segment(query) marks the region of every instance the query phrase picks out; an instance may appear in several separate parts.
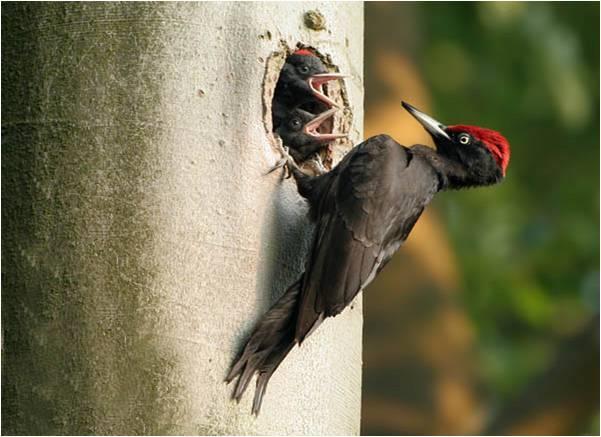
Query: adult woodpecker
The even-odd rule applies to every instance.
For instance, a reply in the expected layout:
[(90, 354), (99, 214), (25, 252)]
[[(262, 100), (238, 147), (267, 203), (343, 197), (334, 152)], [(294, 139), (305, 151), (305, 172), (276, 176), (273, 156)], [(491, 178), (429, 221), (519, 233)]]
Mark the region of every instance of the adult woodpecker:
[(282, 139), (284, 145), (289, 147), (289, 152), (297, 162), (301, 162), (307, 159), (311, 155), (326, 146), (335, 139), (347, 137), (347, 134), (327, 133), (322, 133), (318, 131), (323, 122), (331, 118), (338, 110), (336, 107), (316, 115), (301, 109), (297, 107), (288, 112), (276, 132)]
[(310, 177), (301, 172), (289, 156), (288, 167), (297, 182), (298, 192), (309, 202), (311, 219), (316, 223), (314, 240), (302, 275), (273, 306), (257, 325), (240, 356), (235, 362), (226, 378), (228, 382), (239, 376), (233, 395), (236, 400), (240, 399), (253, 375), (258, 372), (257, 384), (252, 411), (258, 415), (267, 384), (272, 374), (295, 344), (300, 344), (325, 318), (339, 314), (373, 279), (406, 239), (423, 210), (438, 191), (495, 184), (504, 178), (510, 157), (510, 148), (506, 139), (496, 131), (468, 125), (445, 126), (403, 101), (402, 106), (420, 122), (433, 139), (436, 150), (419, 144), (407, 149), (385, 134), (371, 137), (351, 150), (332, 171), (316, 177)]
[(319, 107), (327, 109), (337, 106), (335, 102), (326, 95), (323, 90), (323, 85), (332, 80), (345, 77), (341, 74), (328, 72), (324, 62), (312, 52), (306, 49), (301, 49), (296, 51), (288, 57), (281, 71), (274, 93), (272, 108), (273, 125), (275, 130), (291, 109), (303, 105), (309, 105), (309, 108), (303, 108), (317, 112)]

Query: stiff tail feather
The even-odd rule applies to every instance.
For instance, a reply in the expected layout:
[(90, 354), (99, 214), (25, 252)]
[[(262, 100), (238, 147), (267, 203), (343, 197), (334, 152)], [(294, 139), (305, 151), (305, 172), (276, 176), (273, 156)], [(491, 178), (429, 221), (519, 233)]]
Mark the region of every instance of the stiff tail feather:
[(295, 338), (296, 321), (298, 316), (300, 287), (303, 277), (293, 284), (265, 315), (258, 324), (251, 335), (242, 353), (234, 363), (225, 380), (228, 384), (237, 376), (239, 376), (232, 397), (239, 402), (254, 374), (258, 372), (257, 384), (252, 409), (252, 414), (259, 415), (262, 399), (271, 376), (296, 343)]

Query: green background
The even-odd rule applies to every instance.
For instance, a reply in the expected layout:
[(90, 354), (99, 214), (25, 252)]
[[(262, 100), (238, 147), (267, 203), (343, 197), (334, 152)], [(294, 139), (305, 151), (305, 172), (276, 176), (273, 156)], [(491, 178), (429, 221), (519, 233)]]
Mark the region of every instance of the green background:
[[(526, 391), (534, 399), (523, 400), (531, 408), (544, 408), (545, 396), (534, 397), (531, 387), (564, 353), (564, 345), (591, 329), (593, 340), (571, 360), (572, 369), (584, 360), (599, 366), (598, 332), (599, 290), (599, 3), (369, 3), (366, 7), (366, 119), (390, 91), (378, 77), (373, 66), (376, 53), (401, 54), (413, 63), (430, 95), (430, 115), (449, 124), (476, 124), (502, 131), (513, 147), (506, 181), (491, 189), (474, 189), (440, 195), (431, 206), (441, 218), (458, 262), (460, 284), (456, 300), (465, 311), (474, 331), (472, 355), (474, 370), (471, 375), (480, 399), (490, 407), (490, 417), (500, 414)], [(366, 295), (365, 330), (366, 359), (364, 408), (374, 394), (393, 403), (404, 398), (406, 404), (428, 409), (428, 400), (417, 400), (429, 388), (414, 377), (411, 381), (390, 382), (396, 378), (407, 378), (407, 373), (390, 371), (385, 378), (371, 375), (378, 363), (370, 358), (370, 342), (384, 330), (406, 329), (400, 315), (383, 328), (378, 307), (384, 293), (407, 293), (400, 282), (394, 287), (386, 287), (386, 278), (375, 282)], [(581, 387), (580, 399), (591, 397), (586, 414), (567, 428), (573, 433), (598, 433), (599, 376)], [(427, 433), (436, 431), (427, 427), (388, 427), (364, 417), (363, 433)], [(404, 273), (400, 261), (386, 269), (389, 277)], [(572, 403), (568, 388), (558, 387), (559, 398)], [(398, 359), (399, 366), (406, 366), (412, 355)], [(562, 384), (560, 376), (541, 385)]]

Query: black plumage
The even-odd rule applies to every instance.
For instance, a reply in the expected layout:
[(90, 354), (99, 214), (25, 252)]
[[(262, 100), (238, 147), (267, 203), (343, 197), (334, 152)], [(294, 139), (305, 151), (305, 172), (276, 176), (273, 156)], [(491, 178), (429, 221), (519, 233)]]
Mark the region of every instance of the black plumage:
[(325, 318), (337, 315), (368, 285), (406, 239), (424, 209), (438, 191), (499, 182), (504, 175), (509, 158), (509, 145), (501, 135), (487, 129), (468, 126), (444, 126), (405, 103), (405, 108), (420, 121), (433, 137), (437, 150), (421, 145), (405, 148), (386, 135), (373, 136), (351, 150), (332, 171), (317, 177), (306, 176), (289, 158), (288, 165), (297, 183), (298, 191), (309, 203), (311, 217), (316, 227), (313, 243), (302, 277), (292, 285), (261, 320), (227, 377), (228, 382), (240, 375), (233, 397), (239, 400), (253, 374), (259, 373), (252, 413), (258, 414), (268, 380), (293, 346), (303, 341)]
[(324, 93), (323, 85), (329, 81), (344, 77), (340, 73), (329, 73), (327, 68), (320, 58), (308, 50), (301, 49), (288, 56), (279, 76), (274, 93), (272, 104), (272, 118), (274, 130), (278, 128), (289, 112), (294, 108), (301, 106), (306, 110), (315, 113), (319, 113), (337, 105)]
[(280, 125), (275, 132), (282, 138), (283, 144), (289, 147), (289, 152), (297, 162), (301, 162), (307, 159), (311, 155), (328, 145), (333, 140), (346, 137), (346, 134), (322, 133), (318, 130), (324, 122), (332, 117), (338, 108), (333, 108), (316, 115), (297, 107), (288, 112)]

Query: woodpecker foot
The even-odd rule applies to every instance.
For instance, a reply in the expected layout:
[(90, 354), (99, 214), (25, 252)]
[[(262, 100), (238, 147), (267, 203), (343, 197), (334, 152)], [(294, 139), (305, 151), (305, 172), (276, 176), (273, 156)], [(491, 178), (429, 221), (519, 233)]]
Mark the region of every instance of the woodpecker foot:
[(286, 179), (292, 176), (292, 169), (302, 172), (302, 171), (298, 166), (293, 158), (288, 151), (288, 147), (282, 146), (282, 152), (283, 158), (278, 161), (266, 174), (267, 175), (280, 168), (285, 167), (286, 171)]
[(297, 171), (304, 174), (304, 173), (296, 163), (293, 157), (288, 152), (289, 148), (285, 146), (283, 148), (285, 163), (285, 165), (284, 163), (287, 173), (286, 177), (287, 179), (293, 176), (293, 172)]
[(268, 175), (280, 168), (282, 168), (285, 164), (286, 166), (286, 159), (284, 158), (282, 158), (272, 167), (264, 174), (267, 175)]

